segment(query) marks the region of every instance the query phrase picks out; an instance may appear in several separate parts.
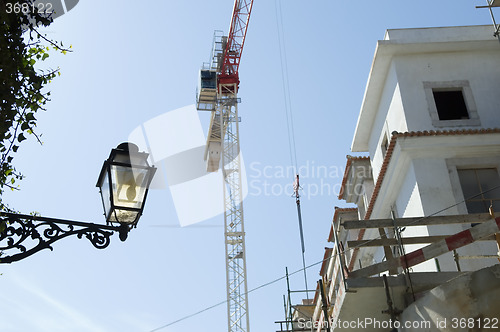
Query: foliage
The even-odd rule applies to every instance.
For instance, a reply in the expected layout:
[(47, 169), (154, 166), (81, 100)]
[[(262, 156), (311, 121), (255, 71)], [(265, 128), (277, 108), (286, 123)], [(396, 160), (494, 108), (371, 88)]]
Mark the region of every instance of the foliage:
[(3, 203), (2, 196), (6, 188), (14, 190), (18, 188), (17, 182), (23, 178), (22, 174), (13, 166), (14, 153), (18, 153), (19, 145), (31, 135), (41, 143), (40, 137), (35, 130), (37, 121), (36, 116), (37, 112), (43, 111), (50, 95), (44, 88), (55, 76), (60, 74), (59, 69), (51, 70), (42, 70), (37, 68), (38, 63), (47, 59), (51, 49), (64, 53), (69, 50), (63, 48), (62, 43), (58, 44), (37, 31), (39, 27), (51, 25), (52, 21), (49, 14), (40, 13), (36, 10), (31, 11), (34, 0), (16, 0), (17, 10), (12, 10), (12, 1), (0, 0), (0, 155), (1, 159), (0, 170), (0, 211), (11, 210)]

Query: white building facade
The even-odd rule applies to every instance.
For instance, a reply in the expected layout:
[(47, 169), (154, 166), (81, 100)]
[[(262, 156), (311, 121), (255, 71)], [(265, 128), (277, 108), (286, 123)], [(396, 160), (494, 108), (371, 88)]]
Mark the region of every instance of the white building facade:
[[(500, 217), (500, 76), (500, 44), (489, 26), (475, 26), (387, 30), (384, 40), (378, 41), (351, 149), (366, 155), (348, 158), (339, 198), (354, 204), (356, 208), (336, 208), (328, 241), (332, 243), (333, 248), (326, 248), (311, 319), (313, 331), (334, 331), (338, 322), (342, 331), (390, 331), (387, 325), (358, 325), (354, 322), (386, 322), (396, 318), (400, 323), (424, 322), (432, 325), (399, 331), (464, 331), (468, 329), (442, 329), (436, 326), (446, 318), (464, 316), (471, 317), (500, 314), (492, 302), (500, 298), (500, 269), (497, 243), (492, 233), (488, 241), (477, 241), (431, 258), (405, 271), (401, 266), (391, 266), (376, 273), (355, 273), (368, 267), (392, 261), (438, 240), (473, 228), (475, 217), (469, 222), (426, 224), (399, 228), (401, 237), (415, 239), (415, 244), (395, 245), (395, 233), (392, 227), (346, 229), (347, 223), (375, 222), (380, 219), (423, 218), (483, 213), (489, 221), (493, 216)], [(365, 245), (374, 239), (386, 242), (377, 246)], [(489, 289), (476, 282), (481, 278), (489, 281)], [(465, 308), (460, 302), (478, 304)], [(318, 289), (323, 284), (323, 293)]]
[[(396, 217), (411, 217), (488, 212), (490, 205), (500, 213), (500, 92), (500, 43), (491, 35), (491, 26), (458, 27), (388, 30), (384, 39), (378, 43), (352, 145), (352, 152), (369, 152), (375, 186), (369, 202), (363, 219), (390, 218), (392, 210)], [(483, 259), (454, 259), (453, 254), (449, 253), (415, 267), (415, 271), (456, 271), (458, 267), (463, 271), (472, 270), (498, 263), (497, 258)], [(417, 236), (450, 235), (470, 227), (470, 224), (408, 227), (402, 236)], [(494, 243), (474, 243), (457, 251), (458, 257), (494, 254), (498, 251)], [(359, 255), (381, 256), (366, 250)], [(405, 248), (407, 252), (417, 249), (415, 244)]]

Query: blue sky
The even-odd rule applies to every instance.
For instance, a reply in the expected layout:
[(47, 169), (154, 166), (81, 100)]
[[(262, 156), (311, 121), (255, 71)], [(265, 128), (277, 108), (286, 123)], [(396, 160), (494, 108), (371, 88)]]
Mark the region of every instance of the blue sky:
[[(346, 205), (335, 198), (342, 177), (377, 40), (383, 39), (385, 29), (485, 24), (491, 23), (488, 11), (473, 8), (484, 3), (478, 0), (407, 1), (255, 0), (240, 68), (240, 136), (250, 190), (244, 203), (249, 290), (284, 276), (286, 266), (293, 272), (302, 267), (295, 201), (286, 190), (294, 180), (288, 171), (290, 164), (277, 28), (276, 3), (281, 5), (298, 165), (302, 168), (302, 205), (307, 265), (322, 260), (334, 207)], [(50, 84), (52, 101), (48, 105), (48, 111), (38, 116), (38, 131), (43, 133), (43, 147), (32, 138), (23, 144), (15, 158), (16, 165), (27, 178), (21, 182), (21, 191), (6, 194), (5, 199), (13, 207), (23, 212), (37, 211), (44, 216), (102, 223), (102, 205), (95, 185), (99, 171), (111, 148), (126, 140), (136, 127), (162, 114), (194, 103), (199, 67), (209, 59), (214, 29), (228, 31), (233, 0), (154, 1), (130, 2), (82, 0), (73, 10), (57, 19), (46, 31), (49, 37), (73, 46), (73, 52), (64, 56), (53, 54), (46, 65), (61, 68), (61, 75)], [(139, 225), (122, 244), (116, 235), (106, 250), (96, 250), (88, 241), (69, 238), (56, 243), (53, 251), (46, 250), (22, 261), (0, 267), (0, 330), (10, 332), (75, 331), (150, 331), (226, 300), (223, 215), (217, 216), (191, 227), (180, 227), (170, 191), (167, 187), (151, 191)], [(274, 331), (279, 327), (273, 322), (283, 319), (283, 296), (286, 292), (286, 282), (280, 281), (250, 293), (249, 299), (251, 331)], [(227, 328), (226, 307), (222, 305), (194, 317), (165, 328), (160, 331), (222, 331)], [(309, 288), (315, 288), (319, 270), (318, 265), (308, 270)], [(291, 277), (292, 289), (304, 289), (302, 273)], [(208, 126), (206, 114), (201, 114), (201, 122), (204, 129)], [(178, 144), (175, 140), (164, 144)]]

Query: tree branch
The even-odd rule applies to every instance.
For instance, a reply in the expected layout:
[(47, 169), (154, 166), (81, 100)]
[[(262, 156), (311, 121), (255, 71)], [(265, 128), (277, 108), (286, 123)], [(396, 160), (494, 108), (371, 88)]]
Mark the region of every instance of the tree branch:
[(47, 42), (49, 43), (54, 47), (61, 51), (70, 52), (72, 52), (72, 50), (64, 48), (56, 44), (56, 43), (49, 39), (44, 36), (40, 33), (33, 27), (32, 30), (33, 31), (38, 35), (38, 37), (43, 39)]

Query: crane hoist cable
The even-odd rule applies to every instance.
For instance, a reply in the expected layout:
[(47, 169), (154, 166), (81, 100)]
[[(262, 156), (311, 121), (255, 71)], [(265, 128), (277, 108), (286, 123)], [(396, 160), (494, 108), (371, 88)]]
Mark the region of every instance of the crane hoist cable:
[(295, 139), (293, 116), (292, 111), (291, 98), (289, 86), (287, 61), (286, 48), (284, 36), (284, 27), (280, 0), (275, 0), (276, 18), (279, 51), (281, 68), (281, 73), (283, 93), (285, 108), (285, 113), (287, 129), (290, 160), (291, 167), (294, 167), (295, 174), (297, 174), (298, 167), (297, 166), (297, 157)]
[(275, 0), (276, 18), (279, 51), (280, 57), (282, 81), (285, 111), (290, 158), (290, 162), (295, 171), (294, 194), (296, 200), (301, 246), (302, 258), (306, 296), (309, 300), (305, 255), (305, 245), (303, 228), (301, 211), (299, 190), (301, 189), (299, 181), (298, 167), (294, 127), (291, 98), (289, 85), (287, 59), (284, 35), (284, 28), (281, 4), (281, 0)]
[(309, 299), (309, 293), (308, 289), (307, 276), (305, 256), (305, 247), (304, 236), (303, 232), (302, 219), (300, 203), (300, 196), (299, 192), (300, 188), (299, 176), (297, 173), (296, 178), (296, 180), (294, 184), (294, 192), (296, 200), (296, 202), (298, 217), (300, 236), (301, 241), (302, 257), (303, 269), (305, 286), (306, 296), (307, 299)]

